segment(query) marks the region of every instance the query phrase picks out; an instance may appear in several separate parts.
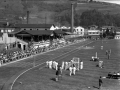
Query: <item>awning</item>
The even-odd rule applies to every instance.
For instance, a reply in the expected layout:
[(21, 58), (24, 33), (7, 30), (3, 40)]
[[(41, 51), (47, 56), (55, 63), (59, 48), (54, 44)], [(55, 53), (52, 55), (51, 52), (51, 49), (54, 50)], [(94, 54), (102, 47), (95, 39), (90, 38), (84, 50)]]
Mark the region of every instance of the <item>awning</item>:
[(65, 34), (65, 32), (60, 30), (54, 30), (53, 32), (57, 34)]
[(29, 34), (17, 34), (17, 36), (32, 36)]
[(26, 30), (26, 32), (32, 35), (50, 35), (54, 32), (47, 30)]
[(26, 36), (31, 35), (39, 35), (40, 36), (45, 35), (49, 35), (53, 34), (53, 31), (47, 30), (24, 30), (20, 31), (14, 34), (17, 35), (28, 35)]
[(72, 35), (72, 33), (70, 32), (65, 32), (65, 34)]

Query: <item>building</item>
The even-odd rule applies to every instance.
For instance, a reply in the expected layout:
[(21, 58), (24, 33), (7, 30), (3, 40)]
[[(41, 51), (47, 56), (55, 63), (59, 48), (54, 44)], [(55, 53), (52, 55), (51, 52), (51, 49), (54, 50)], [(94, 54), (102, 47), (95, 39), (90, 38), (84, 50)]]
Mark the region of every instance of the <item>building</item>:
[(101, 28), (103, 32), (107, 31), (108, 29), (110, 31), (114, 29), (116, 27), (112, 26), (104, 26)]
[(84, 28), (80, 26), (76, 27), (75, 26), (73, 33), (79, 35), (80, 36), (84, 36)]
[(97, 35), (100, 35), (100, 30), (88, 30), (88, 35), (90, 36), (95, 35), (93, 36)]
[(22, 30), (54, 30), (55, 29), (55, 25), (53, 24), (15, 24), (14, 28)]
[(120, 28), (118, 26), (116, 29), (116, 34), (114, 38), (116, 39), (120, 39)]
[(3, 33), (9, 33), (15, 30), (14, 25), (13, 23), (5, 22), (0, 22), (0, 32)]
[(12, 24), (8, 22), (3, 22), (5, 23), (0, 23), (0, 32), (3, 33), (8, 33), (18, 30), (55, 30), (56, 29), (54, 24), (13, 24), (12, 22)]
[(98, 28), (98, 26), (96, 25), (92, 25), (87, 28), (90, 30), (97, 30)]
[(100, 37), (100, 32), (101, 34), (100, 30), (88, 30), (88, 37), (92, 39), (99, 39)]
[(14, 36), (10, 37), (8, 33), (0, 33), (0, 44), (8, 44), (13, 43), (17, 40), (16, 39)]

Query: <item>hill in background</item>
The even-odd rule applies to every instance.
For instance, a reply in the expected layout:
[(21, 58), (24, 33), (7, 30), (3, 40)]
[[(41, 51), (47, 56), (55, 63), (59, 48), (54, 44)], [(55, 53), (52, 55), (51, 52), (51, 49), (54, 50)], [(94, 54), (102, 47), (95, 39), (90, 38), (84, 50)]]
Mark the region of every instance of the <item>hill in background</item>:
[[(66, 0), (50, 0), (52, 1), (48, 0), (44, 0), (46, 1), (42, 1), (38, 3), (37, 1), (37, 3), (35, 2), (30, 9), (31, 11), (30, 16), (31, 20), (30, 18), (30, 23), (46, 23), (44, 22), (49, 23), (58, 23), (59, 21), (58, 22), (54, 22), (54, 18), (56, 14), (59, 15), (64, 15), (64, 14), (67, 10), (70, 14), (71, 7), (70, 2), (68, 4), (68, 0), (64, 1)], [(105, 14), (107, 13), (112, 14), (116, 14), (120, 13), (120, 5), (115, 4), (111, 4), (98, 2), (92, 2), (84, 4), (81, 4), (79, 1), (76, 8), (75, 9), (77, 14), (78, 12), (80, 16), (81, 14), (81, 13), (87, 10), (96, 9), (101, 12)]]
[[(22, 14), (20, 13), (21, 11), (24, 17), (26, 14), (26, 13), (27, 8), (30, 12), (30, 18), (29, 23), (52, 23), (59, 24), (59, 20), (57, 21), (53, 20), (56, 18), (57, 15), (57, 19), (58, 18), (66, 13), (71, 13), (71, 2), (69, 1), (77, 1), (75, 0), (27, 0), (27, 3), (26, 0), (0, 0), (1, 1), (0, 6), (1, 10), (0, 8), (0, 14), (2, 15), (4, 11), (5, 14), (3, 16), (7, 17), (7, 18), (12, 16), (14, 13), (14, 15), (18, 15)], [(107, 3), (97, 2), (94, 1), (94, 2), (86, 2), (87, 0), (77, 0), (78, 2), (77, 6), (76, 4), (75, 12), (79, 14), (80, 16), (84, 11), (89, 10), (96, 9), (104, 14), (108, 13), (111, 14), (119, 14), (120, 12), (120, 5)], [(81, 1), (83, 3), (85, 2), (87, 3), (84, 4), (81, 4)], [(7, 8), (3, 10), (4, 7), (5, 7)], [(24, 23), (27, 21), (23, 21)], [(12, 6), (17, 5), (14, 7)], [(8, 16), (5, 16), (6, 15)]]

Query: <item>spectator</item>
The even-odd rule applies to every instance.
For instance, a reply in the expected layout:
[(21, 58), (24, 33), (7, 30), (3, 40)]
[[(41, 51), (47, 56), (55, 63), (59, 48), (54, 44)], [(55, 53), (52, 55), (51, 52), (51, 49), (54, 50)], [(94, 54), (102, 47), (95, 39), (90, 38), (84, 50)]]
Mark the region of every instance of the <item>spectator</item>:
[(101, 89), (103, 83), (100, 75), (99, 82), (99, 89)]

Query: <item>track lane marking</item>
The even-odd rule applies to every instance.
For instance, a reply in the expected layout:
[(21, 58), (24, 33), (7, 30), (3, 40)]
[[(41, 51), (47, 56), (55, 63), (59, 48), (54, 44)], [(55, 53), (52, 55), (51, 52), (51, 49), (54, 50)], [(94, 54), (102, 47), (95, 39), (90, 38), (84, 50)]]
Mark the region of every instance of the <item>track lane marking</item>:
[[(42, 63), (37, 65), (33, 67), (26, 70), (16, 77), (12, 83), (11, 88), (10, 86), (10, 90), (14, 89), (13, 88), (13, 86), (17, 79), (22, 75), (28, 71), (41, 65), (45, 64), (45, 62)], [(61, 55), (52, 59), (53, 60), (64, 55), (65, 55), (73, 51), (77, 50), (78, 52), (78, 49), (76, 47), (75, 49)], [(78, 48), (82, 47), (83, 46), (87, 45), (94, 42), (95, 41), (92, 41), (79, 47)], [(44, 65), (43, 67), (39, 68), (39, 70), (45, 67)], [(56, 61), (60, 61), (58, 60), (60, 59), (56, 60)], [(69, 55), (67, 55), (67, 56), (68, 56)], [(64, 57), (62, 57), (62, 58), (63, 58)]]

